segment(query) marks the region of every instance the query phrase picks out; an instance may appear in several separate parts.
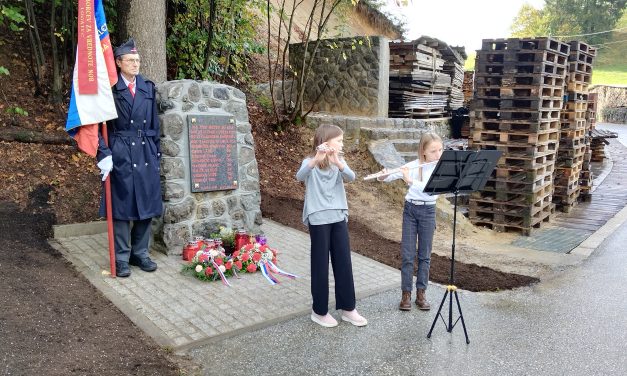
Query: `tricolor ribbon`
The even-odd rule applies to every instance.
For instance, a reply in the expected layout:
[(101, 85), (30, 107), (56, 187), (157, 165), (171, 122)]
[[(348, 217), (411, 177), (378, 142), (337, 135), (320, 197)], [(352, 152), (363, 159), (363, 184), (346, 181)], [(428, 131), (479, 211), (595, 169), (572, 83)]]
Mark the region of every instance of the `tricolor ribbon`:
[(279, 281), (275, 279), (272, 275), (268, 273), (267, 266), (265, 263), (260, 263), (259, 265), (259, 269), (260, 269), (264, 277), (273, 285), (274, 285), (280, 282)]
[(223, 284), (230, 287), (231, 286), (230, 284), (223, 273), (222, 272), (217, 264), (212, 259), (212, 264), (220, 276), (221, 280), (222, 280)]
[(292, 279), (298, 278), (299, 277), (295, 275), (284, 271), (280, 269), (271, 261), (267, 261), (271, 270), (275, 273), (285, 276)]

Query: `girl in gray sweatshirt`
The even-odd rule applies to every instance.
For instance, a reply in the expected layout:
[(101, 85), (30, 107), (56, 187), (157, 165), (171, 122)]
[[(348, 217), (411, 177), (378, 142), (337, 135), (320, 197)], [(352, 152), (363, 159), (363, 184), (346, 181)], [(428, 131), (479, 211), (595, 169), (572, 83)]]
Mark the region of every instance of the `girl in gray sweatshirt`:
[(348, 208), (344, 185), (344, 180), (351, 181), (355, 180), (355, 175), (341, 155), (343, 144), (343, 131), (335, 125), (321, 125), (316, 131), (314, 138), (313, 149), (310, 155), (304, 159), (296, 176), (297, 180), (304, 182), (306, 188), (303, 212), (303, 222), (308, 226), (311, 242), (311, 286), (313, 302), (311, 320), (324, 327), (336, 327), (338, 323), (335, 318), (328, 313), (328, 294), (329, 288), (328, 275), (329, 255), (335, 280), (336, 309), (341, 311), (341, 319), (357, 326), (367, 325), (367, 320), (359, 314), (355, 308), (356, 304), (347, 224), (348, 216)]

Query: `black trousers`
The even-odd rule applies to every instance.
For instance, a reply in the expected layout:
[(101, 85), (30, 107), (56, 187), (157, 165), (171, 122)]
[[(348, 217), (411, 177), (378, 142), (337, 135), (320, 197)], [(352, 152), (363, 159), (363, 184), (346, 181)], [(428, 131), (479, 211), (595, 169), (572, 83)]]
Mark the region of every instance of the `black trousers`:
[(328, 311), (329, 279), (329, 256), (330, 254), (335, 284), (335, 291), (336, 309), (350, 311), (355, 309), (355, 294), (347, 222), (343, 221), (335, 223), (322, 225), (309, 225), (309, 230), (311, 242), (311, 287), (313, 302), (312, 308), (317, 315), (326, 315)]

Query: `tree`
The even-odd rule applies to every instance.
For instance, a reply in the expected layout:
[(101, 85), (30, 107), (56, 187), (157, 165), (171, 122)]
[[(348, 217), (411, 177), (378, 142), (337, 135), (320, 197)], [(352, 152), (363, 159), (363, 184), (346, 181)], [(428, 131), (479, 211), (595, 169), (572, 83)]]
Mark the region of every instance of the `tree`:
[(549, 34), (549, 30), (548, 21), (544, 15), (543, 11), (536, 9), (532, 6), (525, 3), (522, 6), (517, 15), (514, 19), (511, 27), (511, 37), (525, 37), (547, 35)]
[[(294, 0), (286, 5), (286, 0), (281, 0), (278, 9), (274, 10), (270, 0), (267, 0), (266, 14), (268, 31), (267, 38), (267, 57), (269, 72), (269, 86), (273, 109), (279, 128), (284, 124), (290, 124), (307, 115), (313, 108), (314, 102), (308, 110), (304, 108), (304, 94), (306, 86), (316, 54), (319, 48), (323, 48), (322, 41), (328, 31), (327, 24), (332, 14), (343, 6), (356, 6), (359, 0), (315, 0), (311, 2), (311, 8), (304, 29), (299, 37), (303, 45), (303, 59), (293, 66), (289, 66), (287, 55), (288, 55), (289, 45), (299, 36), (294, 36), (292, 27), (297, 8), (303, 5), (303, 0)], [(282, 105), (277, 105), (275, 81), (276, 77), (281, 77), (280, 97), (283, 101)], [(278, 35), (272, 35), (271, 21), (273, 17), (278, 18)], [(272, 51), (272, 39), (277, 41), (275, 51)], [(324, 93), (326, 86), (320, 94)], [(288, 79), (292, 80), (288, 85)]]
[(142, 64), (141, 71), (144, 76), (158, 83), (166, 80), (166, 0), (117, 0), (118, 7), (117, 12), (117, 38), (119, 43), (122, 43), (130, 37), (134, 38), (139, 51), (142, 57)]
[(511, 27), (512, 35), (517, 37), (530, 36), (562, 36), (568, 40), (576, 39), (585, 41), (592, 44), (597, 44), (603, 42), (609, 37), (611, 33), (598, 33), (613, 29), (626, 9), (627, 0), (546, 0), (545, 8), (538, 10), (526, 4), (522, 6)]

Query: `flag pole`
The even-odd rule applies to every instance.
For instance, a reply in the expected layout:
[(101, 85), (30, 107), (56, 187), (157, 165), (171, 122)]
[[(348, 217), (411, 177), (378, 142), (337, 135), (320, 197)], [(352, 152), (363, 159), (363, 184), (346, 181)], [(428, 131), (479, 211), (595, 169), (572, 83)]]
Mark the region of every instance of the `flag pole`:
[[(112, 214), (111, 193), (111, 187), (110, 178), (111, 174), (109, 174), (105, 181), (105, 198), (106, 212), (108, 235), (109, 253), (110, 265), (111, 277), (114, 278), (116, 277), (115, 253), (114, 243), (113, 224)], [(106, 146), (108, 147), (108, 137), (107, 126), (106, 122), (102, 122), (102, 129), (101, 133), (103, 137)]]

